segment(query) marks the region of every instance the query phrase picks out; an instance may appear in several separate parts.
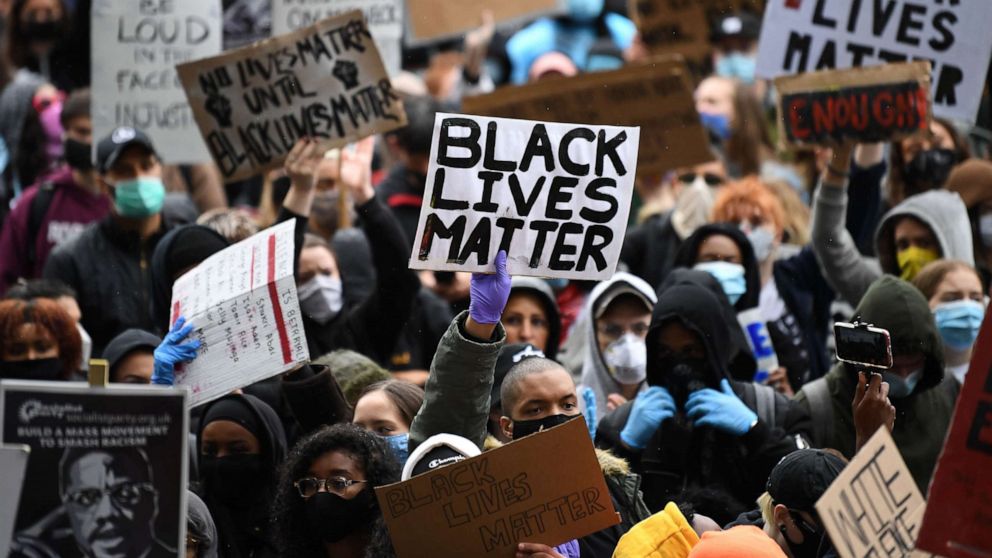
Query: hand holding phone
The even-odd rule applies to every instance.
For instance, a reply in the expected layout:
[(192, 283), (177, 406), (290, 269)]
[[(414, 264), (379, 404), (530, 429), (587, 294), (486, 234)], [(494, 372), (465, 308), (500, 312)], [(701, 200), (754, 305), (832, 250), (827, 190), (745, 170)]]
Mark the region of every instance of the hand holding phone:
[(856, 432), (856, 451), (862, 447), (880, 427), (885, 426), (891, 432), (894, 426), (895, 414), (895, 408), (888, 399), (889, 386), (887, 382), (883, 382), (881, 374), (859, 372), (856, 391), (852, 406)]
[(858, 365), (862, 367), (877, 369), (888, 369), (892, 367), (892, 357), (891, 340), (889, 331), (856, 321), (852, 323), (836, 322), (834, 328), (837, 357), (840, 361)]

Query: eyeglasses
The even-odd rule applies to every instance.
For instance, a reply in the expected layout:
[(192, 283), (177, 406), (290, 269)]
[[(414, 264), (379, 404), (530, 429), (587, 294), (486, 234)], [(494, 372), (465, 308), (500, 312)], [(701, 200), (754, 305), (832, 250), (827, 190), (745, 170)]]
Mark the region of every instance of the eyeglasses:
[(702, 173), (701, 175), (691, 172), (689, 173), (685, 173), (678, 176), (678, 180), (683, 183), (690, 184), (695, 181), (698, 176), (701, 176), (708, 186), (717, 186), (721, 185), (726, 181), (721, 177), (711, 173)]
[(618, 339), (626, 333), (630, 332), (640, 337), (646, 336), (649, 329), (649, 324), (642, 322), (636, 322), (627, 327), (614, 323), (602, 324), (598, 329), (601, 334), (608, 338), (613, 340)]
[(154, 492), (154, 487), (148, 482), (127, 482), (112, 487), (102, 488), (87, 488), (68, 494), (64, 498), (65, 503), (84, 508), (89, 508), (98, 504), (104, 495), (108, 495), (117, 507), (132, 507), (138, 504), (145, 495)]
[(321, 490), (337, 494), (343, 493), (349, 487), (357, 483), (366, 483), (366, 480), (355, 480), (342, 477), (333, 477), (326, 479), (310, 477), (298, 480), (292, 484), (296, 487), (302, 498), (306, 499), (311, 497), (316, 494)]

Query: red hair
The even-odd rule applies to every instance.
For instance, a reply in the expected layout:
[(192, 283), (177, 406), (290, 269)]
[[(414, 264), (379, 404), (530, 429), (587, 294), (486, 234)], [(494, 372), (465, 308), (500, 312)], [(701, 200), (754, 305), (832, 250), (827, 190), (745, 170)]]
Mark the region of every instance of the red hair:
[(0, 301), (0, 355), (7, 353), (7, 344), (18, 338), (18, 331), (24, 324), (34, 324), (45, 329), (51, 336), (58, 348), (58, 358), (62, 364), (61, 379), (69, 379), (78, 369), (82, 355), (82, 340), (74, 321), (59, 304), (50, 299), (39, 298), (30, 301), (16, 300)]
[(713, 211), (713, 222), (729, 222), (733, 223), (752, 220), (756, 211), (760, 213), (765, 221), (772, 224), (777, 233), (781, 234), (784, 230), (785, 220), (785, 213), (781, 202), (772, 190), (756, 177), (749, 176), (721, 188), (715, 200)]

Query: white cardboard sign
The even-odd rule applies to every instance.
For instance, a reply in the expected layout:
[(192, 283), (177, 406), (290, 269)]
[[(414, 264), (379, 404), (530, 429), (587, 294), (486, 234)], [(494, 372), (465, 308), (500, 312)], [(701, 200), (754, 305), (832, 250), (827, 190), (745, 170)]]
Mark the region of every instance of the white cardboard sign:
[(931, 60), (933, 64), (932, 87), (934, 115), (974, 122), (985, 83), (985, 78), (992, 50), (992, 33), (987, 29), (992, 18), (992, 1), (903, 0), (865, 1), (843, 0), (769, 0), (766, 6), (758, 54), (757, 75), (766, 78), (826, 69), (840, 69), (914, 60)]
[(220, 397), (234, 390), (289, 370), (309, 360), (309, 355), (293, 272), (295, 223), (291, 220), (262, 231), (210, 257), (176, 281), (172, 291), (171, 322), (181, 315), (194, 325), (194, 334), (203, 344), (196, 359), (177, 370), (176, 384), (190, 387), (190, 406), (199, 405)]
[(386, 69), (391, 76), (396, 76), (401, 70), (401, 53), (403, 30), (404, 5), (402, 0), (273, 0), (272, 6), (273, 28), (273, 36), (282, 35), (313, 24), (325, 18), (339, 15), (357, 9), (363, 12)]
[(425, 196), (410, 263), (410, 268), (454, 271), (491, 272), (497, 251), (506, 250), (509, 274), (594, 280), (609, 279), (615, 272), (626, 229), (637, 162), (639, 128), (556, 123), (439, 113), (435, 122)]
[(758, 368), (753, 381), (760, 383), (764, 383), (772, 372), (779, 368), (779, 362), (768, 329), (767, 325), (757, 307), (738, 313), (738, 322), (744, 332), (756, 361)]
[(119, 126), (129, 126), (143, 130), (151, 137), (160, 156), (166, 163), (193, 163), (209, 161), (210, 156), (196, 123), (175, 69), (176, 64), (217, 54), (222, 50), (221, 9), (219, 0), (166, 0), (142, 1), (95, 0), (92, 9), (92, 107), (93, 134), (95, 138), (102, 138)]

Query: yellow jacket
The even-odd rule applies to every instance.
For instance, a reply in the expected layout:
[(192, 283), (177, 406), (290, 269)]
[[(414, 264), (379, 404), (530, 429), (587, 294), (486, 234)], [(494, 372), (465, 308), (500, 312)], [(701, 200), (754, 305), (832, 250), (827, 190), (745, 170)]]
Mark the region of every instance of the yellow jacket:
[(669, 502), (662, 511), (637, 524), (621, 538), (613, 554), (613, 558), (686, 558), (699, 539), (697, 535), (674, 503)]

